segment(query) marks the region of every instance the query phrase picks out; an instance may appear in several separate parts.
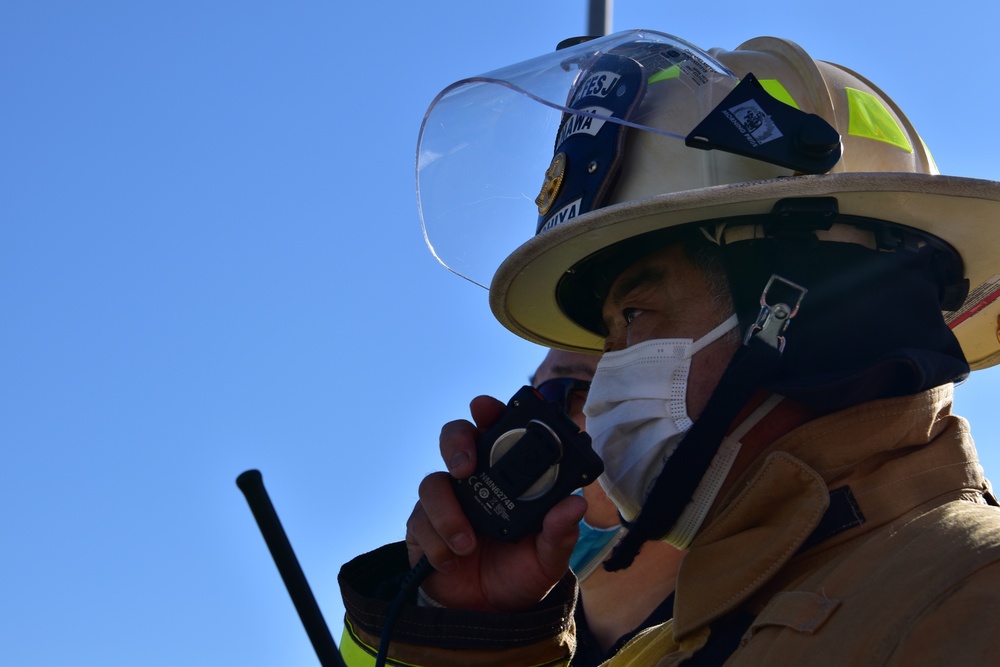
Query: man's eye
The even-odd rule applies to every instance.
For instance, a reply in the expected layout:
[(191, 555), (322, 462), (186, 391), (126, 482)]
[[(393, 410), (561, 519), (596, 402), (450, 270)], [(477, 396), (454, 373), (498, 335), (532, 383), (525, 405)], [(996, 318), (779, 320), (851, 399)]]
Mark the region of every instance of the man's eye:
[(637, 316), (643, 312), (641, 309), (635, 308), (627, 308), (622, 311), (623, 318), (627, 327), (629, 325), (634, 321)]

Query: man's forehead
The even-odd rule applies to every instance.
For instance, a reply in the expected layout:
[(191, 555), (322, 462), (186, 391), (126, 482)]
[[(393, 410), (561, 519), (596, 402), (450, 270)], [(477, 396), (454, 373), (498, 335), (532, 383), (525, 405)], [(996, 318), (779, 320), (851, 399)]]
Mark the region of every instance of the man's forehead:
[(625, 298), (638, 287), (650, 284), (658, 284), (666, 281), (670, 272), (670, 262), (683, 261), (682, 247), (675, 244), (650, 253), (637, 260), (623, 270), (614, 281), (605, 302), (605, 306), (617, 304)]
[(594, 355), (557, 350), (551, 350), (546, 356), (534, 375), (533, 379), (536, 384), (555, 377), (571, 377), (581, 379), (591, 379), (594, 374), (599, 357)]

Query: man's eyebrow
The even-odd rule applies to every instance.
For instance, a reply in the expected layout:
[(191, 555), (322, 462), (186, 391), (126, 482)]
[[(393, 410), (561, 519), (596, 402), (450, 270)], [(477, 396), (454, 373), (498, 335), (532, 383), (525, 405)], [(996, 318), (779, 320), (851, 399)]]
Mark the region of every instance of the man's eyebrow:
[(552, 371), (555, 376), (563, 377), (575, 374), (593, 375), (594, 371), (593, 367), (582, 364), (574, 364), (572, 365), (556, 365), (552, 367)]

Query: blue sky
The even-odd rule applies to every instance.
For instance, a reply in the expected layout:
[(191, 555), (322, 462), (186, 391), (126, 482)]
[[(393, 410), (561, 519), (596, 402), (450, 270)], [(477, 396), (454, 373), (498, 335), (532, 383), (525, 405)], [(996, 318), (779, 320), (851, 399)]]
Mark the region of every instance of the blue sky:
[[(436, 437), (443, 422), (466, 416), (468, 399), (483, 392), (507, 398), (537, 365), (544, 351), (511, 335), (492, 319), (485, 292), (440, 268), (423, 245), (414, 197), (414, 150), (422, 114), (439, 89), (456, 80), (551, 50), (560, 39), (585, 32), (586, 0), (427, 3), (55, 1), (7, 0), (0, 4), (0, 548), (0, 665), (303, 665), (318, 664), (234, 478), (245, 469), (259, 468), (328, 622), (339, 641), (342, 611), (335, 577), (341, 564), (357, 554), (401, 537), (422, 476), (438, 467)], [(707, 5), (618, 0), (613, 27), (662, 29), (704, 47), (732, 46), (765, 33), (795, 39), (815, 56), (855, 68), (885, 89), (910, 116), (945, 173), (1000, 180), (993, 35), (1000, 10), (986, 0), (859, 7), (786, 1), (754, 6), (725, 0)], [(959, 388), (956, 411), (970, 418), (987, 473), (1000, 480), (997, 409), (1000, 369), (990, 369)]]

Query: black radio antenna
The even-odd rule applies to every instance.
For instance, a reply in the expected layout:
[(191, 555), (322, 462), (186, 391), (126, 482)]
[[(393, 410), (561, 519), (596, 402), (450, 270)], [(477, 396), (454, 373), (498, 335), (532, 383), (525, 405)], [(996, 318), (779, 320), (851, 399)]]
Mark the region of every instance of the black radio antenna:
[(291, 545), (264, 486), (261, 473), (254, 468), (239, 474), (235, 483), (244, 494), (300, 618), (322, 667), (346, 667)]

